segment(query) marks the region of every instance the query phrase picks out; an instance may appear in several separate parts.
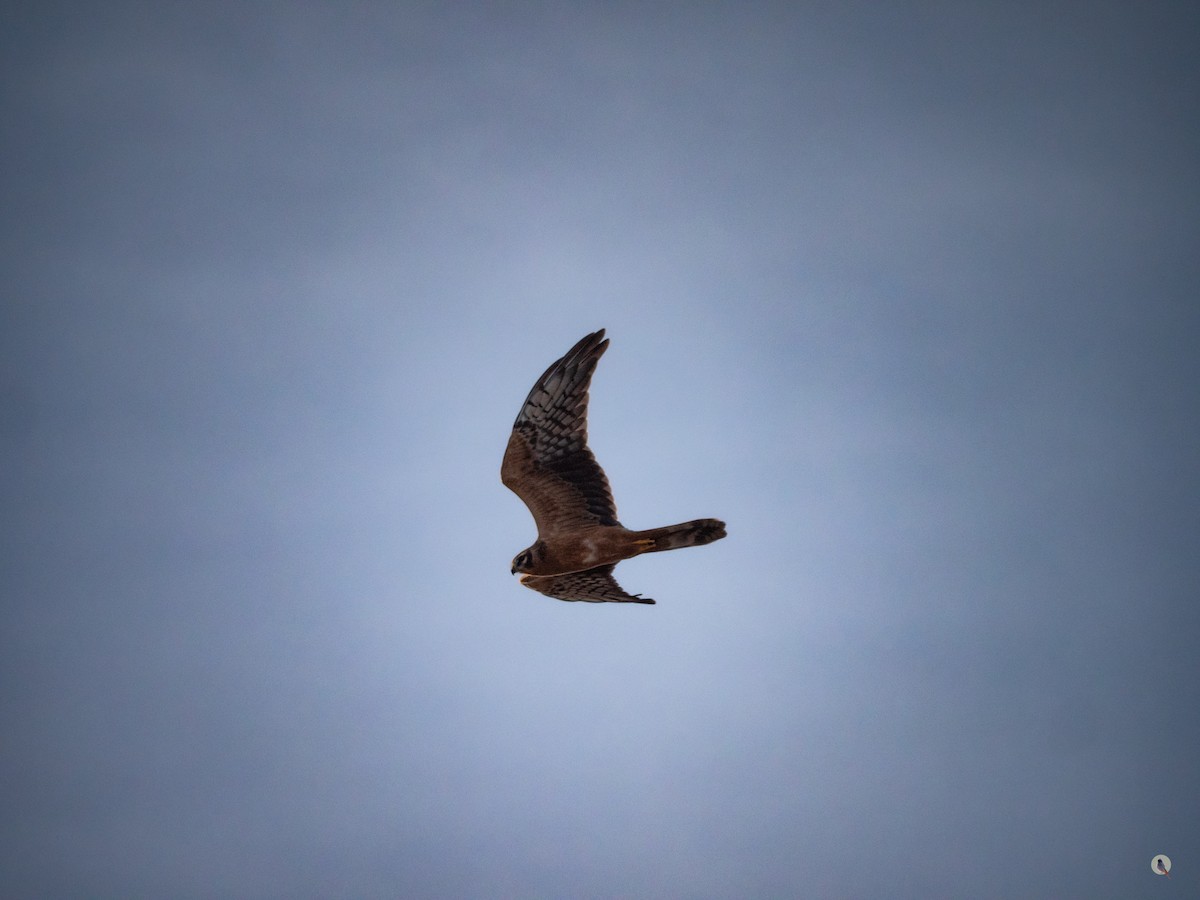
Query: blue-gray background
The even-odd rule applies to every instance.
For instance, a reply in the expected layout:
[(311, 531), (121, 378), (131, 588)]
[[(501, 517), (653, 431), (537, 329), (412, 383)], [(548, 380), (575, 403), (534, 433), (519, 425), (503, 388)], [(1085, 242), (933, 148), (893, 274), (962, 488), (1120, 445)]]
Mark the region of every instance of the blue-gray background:
[[(9, 4), (3, 18), (2, 572), (0, 878), (11, 896), (1148, 897), (1196, 891), (1200, 841), (1200, 424), (1197, 13), (1178, 3), (909, 4)], [(509, 426), (535, 376), (583, 334), (605, 326), (613, 342), (592, 386), (592, 443), (632, 527), (720, 515), (730, 537), (714, 546), (623, 563), (622, 584), (659, 600), (657, 607), (564, 605), (518, 587), (507, 565), (534, 536), (529, 513), (497, 480)], [(1156, 851), (1175, 859), (1171, 882), (1148, 871)]]

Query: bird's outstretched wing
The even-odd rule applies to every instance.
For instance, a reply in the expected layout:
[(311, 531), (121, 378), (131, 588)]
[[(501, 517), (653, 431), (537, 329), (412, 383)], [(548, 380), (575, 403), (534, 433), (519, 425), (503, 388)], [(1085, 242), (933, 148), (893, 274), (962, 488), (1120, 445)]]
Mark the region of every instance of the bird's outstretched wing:
[(548, 576), (523, 575), (520, 581), (523, 585), (554, 598), (566, 601), (635, 603), (656, 604), (653, 599), (629, 594), (622, 589), (613, 576), (614, 565), (611, 564), (568, 574)]
[(572, 528), (618, 525), (615, 504), (607, 478), (587, 445), (587, 422), (588, 388), (599, 358), (609, 346), (602, 329), (581, 339), (568, 353), (551, 365), (535, 384), (516, 419), (502, 463), (501, 481), (521, 498), (533, 514), (541, 539)]

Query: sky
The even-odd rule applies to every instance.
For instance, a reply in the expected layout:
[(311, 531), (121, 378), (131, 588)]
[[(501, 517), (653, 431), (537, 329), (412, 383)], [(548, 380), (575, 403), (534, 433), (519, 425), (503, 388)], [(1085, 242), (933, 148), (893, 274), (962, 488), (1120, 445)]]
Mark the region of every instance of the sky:
[[(0, 878), (5, 896), (195, 897), (1150, 898), (1200, 893), (1200, 303), (1199, 13), (1177, 3), (298, 3), (9, 3), (0, 28), (0, 598)], [(593, 379), (589, 438), (630, 528), (707, 517), (728, 522), (725, 541), (621, 563), (618, 580), (657, 606), (561, 603), (519, 586), (508, 565), (536, 534), (527, 509), (498, 480), (509, 428), (535, 378), (580, 337), (603, 326), (612, 342)], [(1175, 863), (1170, 881), (1149, 871), (1157, 852)]]

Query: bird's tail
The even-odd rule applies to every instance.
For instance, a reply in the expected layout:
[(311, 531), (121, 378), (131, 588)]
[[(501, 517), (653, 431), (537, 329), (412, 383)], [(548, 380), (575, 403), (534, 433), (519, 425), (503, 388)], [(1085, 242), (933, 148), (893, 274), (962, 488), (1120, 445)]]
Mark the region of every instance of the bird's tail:
[(699, 519), (679, 524), (637, 532), (637, 540), (652, 542), (643, 552), (656, 552), (686, 547), (703, 545), (726, 537), (726, 527), (724, 522), (714, 519)]

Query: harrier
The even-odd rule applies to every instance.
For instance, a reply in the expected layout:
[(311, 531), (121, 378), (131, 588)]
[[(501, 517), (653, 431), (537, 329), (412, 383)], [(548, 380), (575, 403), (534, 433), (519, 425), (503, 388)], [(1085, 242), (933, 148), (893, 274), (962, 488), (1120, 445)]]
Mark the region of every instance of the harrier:
[(588, 388), (597, 363), (609, 344), (602, 329), (581, 339), (566, 355), (552, 364), (535, 384), (516, 419), (502, 464), (501, 482), (519, 496), (533, 514), (538, 531), (538, 541), (515, 557), (511, 569), (524, 586), (565, 601), (655, 603), (652, 599), (626, 593), (612, 575), (616, 563), (644, 553), (708, 544), (726, 536), (724, 521), (703, 519), (642, 531), (627, 530), (617, 519), (616, 509), (607, 477), (587, 445), (587, 421)]

